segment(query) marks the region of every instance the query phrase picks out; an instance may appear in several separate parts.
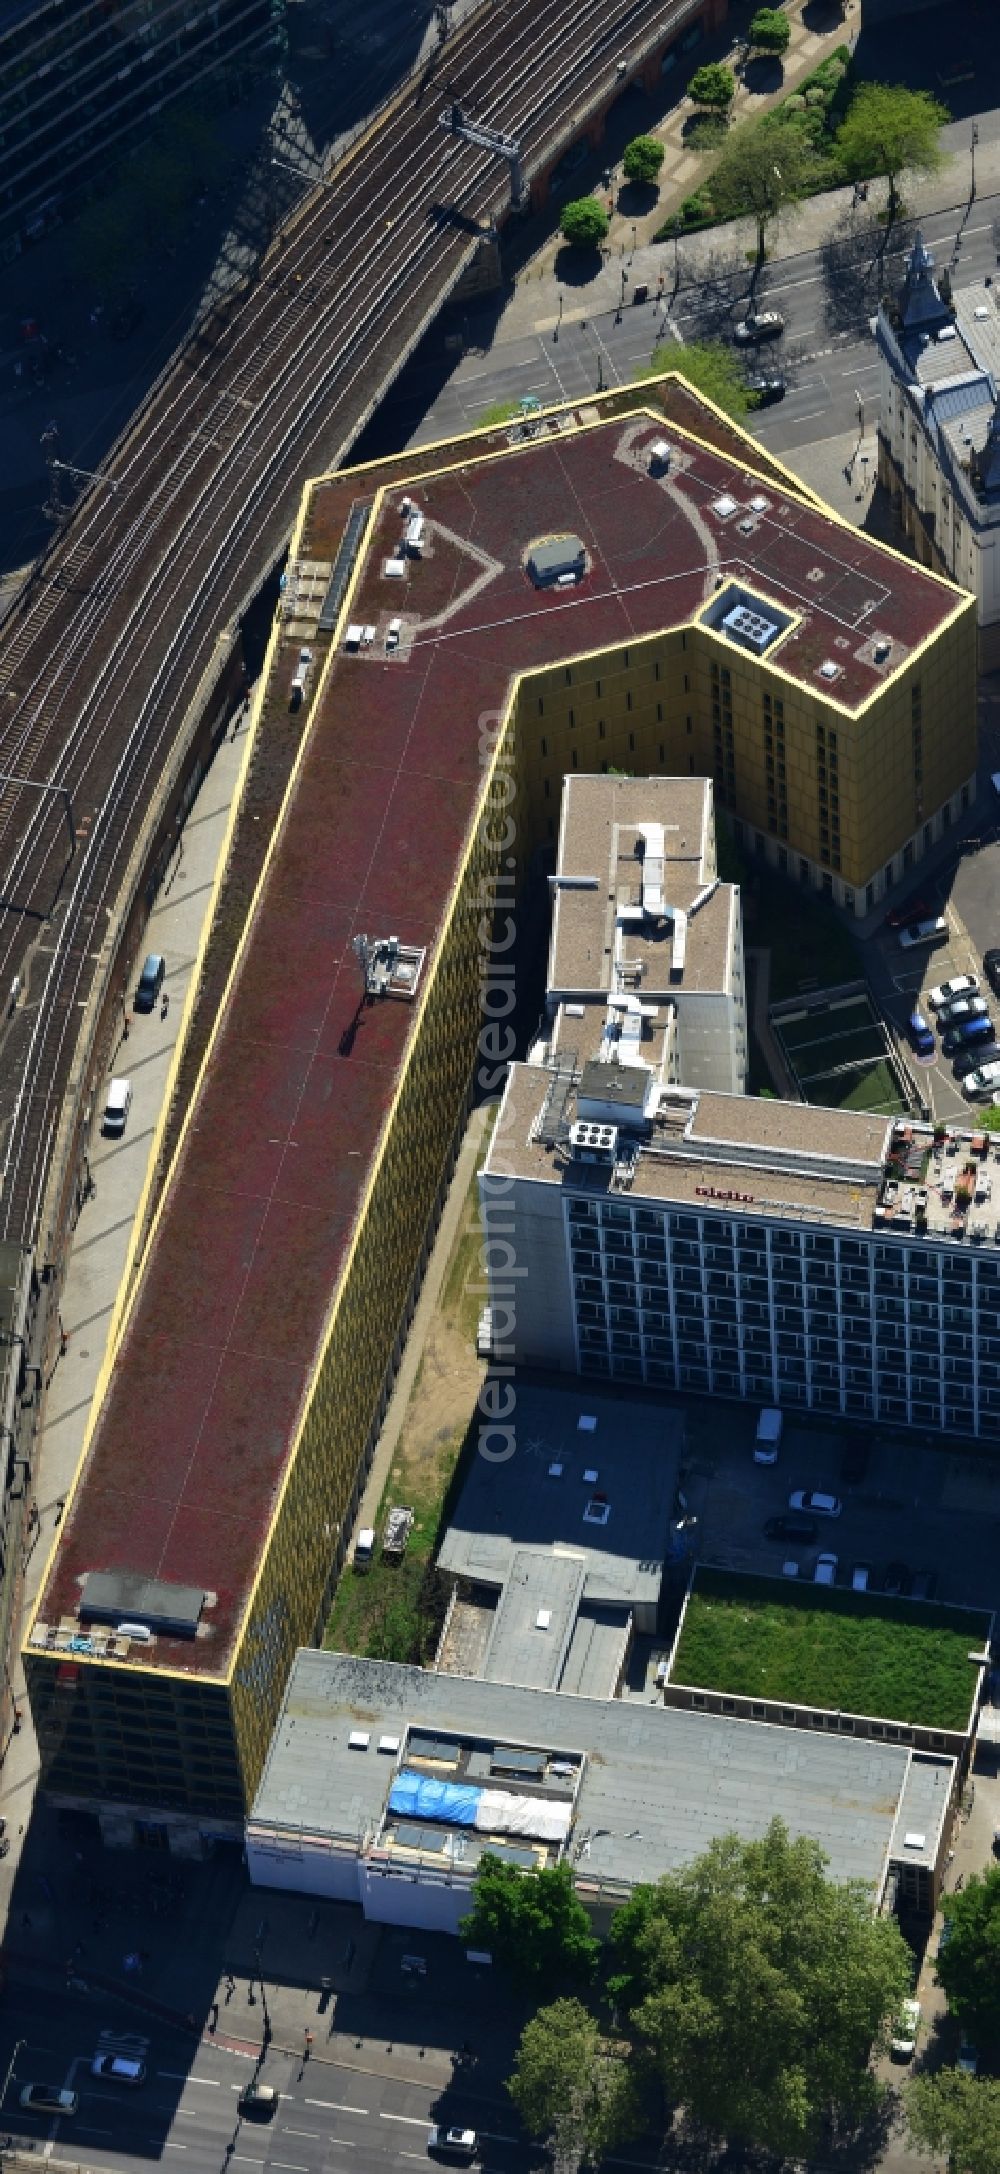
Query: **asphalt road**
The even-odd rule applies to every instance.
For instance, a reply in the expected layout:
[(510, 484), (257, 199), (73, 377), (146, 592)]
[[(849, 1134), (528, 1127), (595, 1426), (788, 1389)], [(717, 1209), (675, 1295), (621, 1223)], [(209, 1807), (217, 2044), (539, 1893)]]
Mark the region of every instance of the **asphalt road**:
[[(145, 2036), (133, 2017), (121, 2023), (98, 2011), (98, 2001), (52, 2001), (18, 1999), (17, 2031), (25, 2040), (4, 2100), (3, 2123), (21, 2146), (97, 2168), (140, 2169), (170, 2153), (189, 2174), (218, 2174), (224, 2168), (274, 2168), (278, 2174), (318, 2174), (333, 2163), (356, 2174), (385, 2174), (388, 2167), (429, 2166), (428, 2128), (436, 2120), (476, 2127), (482, 2147), (478, 2164), (499, 2171), (530, 2160), (509, 2105), (485, 2097), (461, 2068), (445, 2092), (366, 2067), (363, 2049), (356, 2068), (335, 2064), (322, 2055), (321, 2023), (309, 2058), (270, 2046), (258, 2074), (280, 2094), (272, 2118), (240, 2114), (239, 2099), (258, 2069), (249, 2047), (225, 2042), (226, 2010), (222, 2012), (217, 2043), (193, 2043), (166, 2029)], [(25, 2081), (55, 2083), (79, 2093), (78, 2113), (58, 2121), (22, 2111), (17, 2100)], [(136, 2087), (106, 2083), (89, 2073), (94, 2053), (119, 2051), (147, 2063), (146, 2083)], [(5, 2058), (12, 2026), (3, 2038)]]
[[(676, 303), (667, 310), (673, 281), (672, 246), (644, 257), (641, 276), (648, 279), (650, 255), (667, 276), (666, 300), (601, 310), (581, 324), (567, 316), (556, 329), (514, 330), (514, 319), (524, 313), (520, 302), (500, 319), (487, 352), (477, 349), (477, 311), (467, 312), (464, 336), (468, 350), (442, 385), (440, 356), (420, 355), (399, 382), (393, 397), (393, 430), (423, 443), (476, 425), (490, 406), (532, 394), (544, 403), (576, 398), (631, 378), (666, 340), (727, 336), (748, 290), (748, 272), (723, 252), (706, 276), (696, 280), (682, 268)], [(878, 393), (878, 365), (869, 325), (876, 303), (873, 236), (864, 229), (859, 238), (776, 260), (765, 272), (757, 303), (778, 309), (786, 321), (782, 338), (761, 351), (761, 365), (780, 369), (789, 384), (784, 401), (755, 415), (754, 430), (778, 454), (851, 429), (858, 421), (858, 393), (866, 404), (866, 425), (873, 423)], [(948, 265), (956, 282), (996, 273), (1000, 260), (1000, 196), (978, 198), (964, 221), (953, 211), (930, 215), (921, 226), (941, 266)], [(538, 290), (537, 317), (551, 319), (556, 294)], [(579, 288), (564, 296), (564, 307), (576, 315), (583, 304)]]

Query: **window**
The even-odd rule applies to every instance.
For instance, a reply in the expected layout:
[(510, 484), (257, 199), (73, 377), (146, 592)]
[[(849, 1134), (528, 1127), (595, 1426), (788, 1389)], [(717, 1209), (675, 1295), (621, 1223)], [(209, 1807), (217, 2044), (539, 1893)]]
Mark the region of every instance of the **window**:
[(689, 714), (686, 718), (686, 734), (691, 737), (693, 729), (692, 718)]
[(662, 702), (658, 701), (657, 703), (656, 710), (657, 722), (663, 722), (663, 711)]
[(547, 741), (545, 737), (542, 737), (540, 741), (540, 750), (543, 758), (547, 756)]

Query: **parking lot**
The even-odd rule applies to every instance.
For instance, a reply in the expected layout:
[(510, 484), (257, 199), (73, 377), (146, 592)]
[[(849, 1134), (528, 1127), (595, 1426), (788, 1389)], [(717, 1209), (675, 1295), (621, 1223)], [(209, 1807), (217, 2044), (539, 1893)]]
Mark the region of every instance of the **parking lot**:
[[(684, 1494), (698, 1522), (689, 1536), (696, 1558), (736, 1569), (779, 1575), (786, 1560), (798, 1560), (800, 1577), (811, 1578), (818, 1553), (833, 1549), (838, 1557), (837, 1585), (847, 1585), (856, 1562), (870, 1565), (872, 1589), (881, 1589), (889, 1563), (903, 1563), (909, 1572), (934, 1571), (937, 1600), (996, 1608), (1000, 1602), (1000, 1468), (975, 1454), (872, 1432), (865, 1476), (854, 1484), (843, 1478), (843, 1456), (853, 1430), (786, 1416), (777, 1463), (767, 1468), (753, 1463), (756, 1409), (707, 1401), (688, 1404)], [(764, 1522), (787, 1511), (789, 1494), (799, 1488), (831, 1492), (842, 1501), (841, 1516), (817, 1519), (817, 1539), (807, 1544), (767, 1539)]]

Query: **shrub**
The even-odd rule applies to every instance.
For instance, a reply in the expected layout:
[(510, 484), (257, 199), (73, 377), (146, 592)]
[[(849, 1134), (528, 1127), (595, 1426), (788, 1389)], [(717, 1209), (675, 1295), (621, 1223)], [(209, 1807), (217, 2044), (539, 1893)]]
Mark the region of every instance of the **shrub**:
[(806, 99), (804, 94), (800, 92), (790, 95), (782, 104), (781, 111), (782, 115), (803, 113), (806, 109)]
[(625, 150), (623, 160), (623, 169), (628, 182), (648, 185), (655, 182), (665, 155), (665, 147), (657, 138), (646, 135), (640, 135), (630, 141)]
[(717, 148), (726, 138), (728, 131), (728, 116), (717, 113), (704, 113), (694, 117), (685, 129), (685, 142), (688, 148), (703, 152)]
[(828, 95), (822, 87), (817, 86), (806, 90), (805, 95), (805, 103), (807, 107), (818, 107), (825, 110), (828, 103)]
[(732, 70), (723, 64), (713, 62), (702, 65), (694, 73), (688, 85), (688, 93), (694, 103), (725, 110), (731, 103), (735, 93), (735, 80)]
[(572, 247), (596, 249), (606, 238), (609, 230), (609, 218), (604, 208), (594, 196), (568, 202), (563, 209), (560, 221), (561, 233)]
[(703, 188), (683, 200), (680, 209), (680, 214), (686, 225), (712, 219), (715, 215), (714, 207), (711, 196), (707, 188)]

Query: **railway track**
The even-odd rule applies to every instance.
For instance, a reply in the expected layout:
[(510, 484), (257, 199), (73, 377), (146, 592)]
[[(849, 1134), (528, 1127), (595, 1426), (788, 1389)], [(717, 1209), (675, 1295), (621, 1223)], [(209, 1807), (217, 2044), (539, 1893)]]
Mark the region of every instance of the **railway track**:
[[(306, 476), (344, 456), (382, 390), (440, 307), (470, 251), (469, 227), (502, 209), (507, 170), (438, 127), (442, 96), (432, 85), (417, 103), (408, 93), (301, 208), (245, 295), (200, 328), (105, 463), (102, 474), (0, 627), (0, 988), (19, 979), (26, 998), (6, 1024), (0, 1085), (0, 1237), (34, 1248), (56, 1130), (111, 917), (142, 825), (220, 637), (279, 554)], [(520, 136), (526, 173), (539, 165), (568, 113), (599, 97), (694, 0), (507, 0), (478, 15), (448, 50), (444, 74), (478, 121)], [(64, 795), (75, 812), (77, 847), (68, 860)]]

